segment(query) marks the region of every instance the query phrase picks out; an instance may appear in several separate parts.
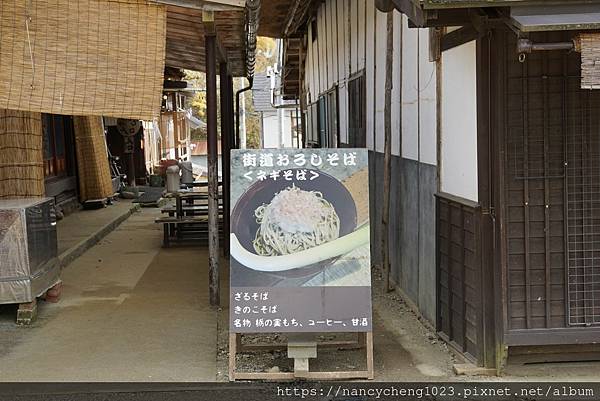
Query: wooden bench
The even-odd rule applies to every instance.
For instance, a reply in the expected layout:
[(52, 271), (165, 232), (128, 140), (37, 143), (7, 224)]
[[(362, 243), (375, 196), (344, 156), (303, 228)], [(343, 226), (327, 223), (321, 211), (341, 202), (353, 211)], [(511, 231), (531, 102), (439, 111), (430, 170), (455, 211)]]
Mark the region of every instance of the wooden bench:
[[(208, 216), (192, 216), (180, 217), (170, 216), (168, 217), (162, 217), (155, 219), (155, 223), (163, 224), (163, 247), (169, 247), (173, 241), (187, 241), (208, 240)], [(222, 213), (219, 217), (219, 232), (222, 239)]]
[[(178, 192), (169, 194), (169, 197), (175, 198), (175, 205), (166, 207), (161, 210), (161, 214), (169, 215), (155, 220), (156, 223), (163, 224), (164, 236), (164, 246), (169, 247), (172, 241), (186, 241), (199, 240), (206, 241), (208, 238), (208, 192), (203, 192), (191, 191), (189, 192)], [(221, 233), (222, 217), (222, 199), (218, 199), (219, 209), (219, 230)]]
[[(184, 216), (202, 216), (208, 214), (208, 205), (194, 205), (192, 206), (182, 206), (180, 214)], [(177, 207), (173, 206), (169, 206), (161, 209), (161, 213), (167, 214), (171, 217), (177, 216), (178, 212)], [(222, 209), (220, 206), (219, 210), (221, 211)]]

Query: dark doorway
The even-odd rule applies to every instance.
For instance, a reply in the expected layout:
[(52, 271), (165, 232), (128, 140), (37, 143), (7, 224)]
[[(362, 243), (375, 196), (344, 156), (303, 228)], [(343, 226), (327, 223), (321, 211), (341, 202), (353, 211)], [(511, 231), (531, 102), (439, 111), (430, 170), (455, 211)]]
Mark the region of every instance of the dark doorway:
[(57, 204), (60, 204), (77, 199), (77, 181), (73, 121), (71, 116), (47, 114), (42, 114), (42, 126), (44, 161), (45, 187), (47, 196), (54, 197)]

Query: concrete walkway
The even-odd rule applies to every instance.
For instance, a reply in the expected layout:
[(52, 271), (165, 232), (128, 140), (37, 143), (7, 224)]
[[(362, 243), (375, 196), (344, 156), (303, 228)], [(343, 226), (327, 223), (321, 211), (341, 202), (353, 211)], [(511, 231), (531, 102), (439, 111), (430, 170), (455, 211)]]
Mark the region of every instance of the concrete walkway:
[[(197, 247), (177, 247), (166, 249), (161, 248), (162, 230), (154, 221), (161, 211), (153, 208), (135, 212), (117, 228), (72, 262), (63, 272), (63, 297), (57, 305), (39, 301), (38, 320), (31, 327), (17, 327), (14, 322), (16, 310), (15, 305), (0, 305), (0, 381), (227, 381), (227, 289), (228, 281), (226, 263), (222, 264), (222, 298), (224, 307), (220, 312), (208, 306), (208, 270), (206, 249)], [(479, 377), (456, 376), (451, 369), (454, 363), (461, 362), (435, 334), (423, 326), (397, 295), (381, 291), (381, 277), (375, 273), (373, 291), (375, 359), (376, 381), (467, 381), (542, 380), (559, 381), (600, 380), (600, 364), (595, 362), (509, 366), (504, 377)], [(130, 204), (124, 202), (113, 209), (81, 212), (62, 221), (58, 232), (63, 241), (70, 236), (70, 246), (62, 244), (63, 252), (77, 247), (96, 232), (104, 229), (108, 221), (116, 221), (129, 213)], [(353, 369), (363, 363), (364, 355), (360, 352), (334, 351), (315, 362), (315, 367), (327, 370)], [(289, 368), (291, 362), (283, 353), (273, 352), (243, 357), (238, 361), (259, 372), (274, 367)], [(112, 219), (100, 218), (101, 213), (112, 215)]]
[(64, 287), (62, 300), (56, 304), (40, 302), (37, 321), (31, 327), (15, 327), (14, 322), (14, 307), (0, 306), (0, 378), (4, 381), (212, 381), (216, 378), (217, 312), (209, 307), (207, 288), (208, 277), (205, 251), (198, 247), (161, 249), (162, 230), (153, 221), (159, 214), (159, 209), (145, 209), (133, 215), (113, 232), (70, 264), (62, 273)]
[(130, 200), (115, 200), (112, 205), (101, 209), (91, 210), (81, 210), (67, 216), (58, 222), (57, 226), (58, 248), (58, 254), (62, 265), (66, 266), (111, 232), (134, 212), (139, 209), (139, 205), (134, 203)]

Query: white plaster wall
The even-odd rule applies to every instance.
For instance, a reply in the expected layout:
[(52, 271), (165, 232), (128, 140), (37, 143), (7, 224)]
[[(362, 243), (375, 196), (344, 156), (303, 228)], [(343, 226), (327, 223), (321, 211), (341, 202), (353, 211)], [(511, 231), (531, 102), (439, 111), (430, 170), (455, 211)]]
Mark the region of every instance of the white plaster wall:
[(277, 113), (268, 113), (270, 114), (263, 113), (263, 148), (279, 148), (279, 121)]
[(346, 36), (348, 28), (348, 19), (347, 12), (348, 14), (347, 6), (349, 2), (345, 0), (334, 0), (335, 5), (336, 19), (334, 22), (336, 29), (337, 37), (333, 40), (337, 40), (336, 46), (337, 52), (337, 72), (338, 80), (343, 82), (347, 77), (347, 68), (348, 62), (346, 58), (347, 51), (346, 51), (348, 40), (347, 42)]
[[(310, 94), (310, 102), (315, 102), (322, 93), (337, 84), (338, 92), (340, 140), (347, 141), (348, 78), (354, 74), (364, 70), (366, 89), (366, 126), (367, 148), (383, 152), (384, 148), (385, 69), (387, 30), (387, 15), (376, 10), (374, 0), (328, 0), (320, 5), (317, 20), (318, 32), (316, 41), (312, 40), (313, 33), (310, 24), (307, 35), (306, 87)], [(392, 109), (392, 154), (399, 155), (401, 146), (403, 157), (435, 165), (437, 161), (436, 106), (436, 64), (429, 62), (429, 34), (427, 29), (408, 28), (408, 18), (394, 10), (394, 51)]]
[[(319, 28), (318, 39), (313, 42), (311, 29), (309, 25), (306, 67), (307, 86), (311, 94), (311, 101), (315, 102), (320, 94), (334, 85), (338, 86), (339, 117), (340, 139), (347, 140), (347, 112), (348, 102), (347, 79), (354, 74), (363, 71), (365, 75), (366, 125), (367, 148), (383, 152), (384, 144), (385, 75), (387, 31), (387, 15), (375, 10), (375, 0), (325, 0), (319, 7), (317, 22)], [(437, 165), (437, 89), (436, 64), (429, 61), (429, 33), (427, 29), (408, 28), (408, 18), (394, 11), (394, 51), (392, 109), (392, 154), (432, 165)], [(403, 260), (403, 274), (414, 282), (414, 275), (418, 275), (419, 295), (415, 302), (435, 304), (428, 292), (435, 277), (435, 262), (422, 255), (429, 255), (434, 231), (423, 229), (434, 227), (432, 214), (425, 212), (429, 217), (412, 215), (415, 221), (414, 233), (419, 232), (419, 249), (412, 259)], [(415, 210), (427, 210), (434, 202), (431, 194), (437, 190), (436, 168), (420, 164), (418, 172), (404, 176), (414, 188), (404, 194)], [(449, 155), (461, 161), (465, 156), (464, 143), (474, 144), (467, 133), (456, 127), (463, 113), (464, 82), (458, 82), (459, 91), (452, 89), (454, 96), (446, 100), (446, 107), (451, 106), (449, 113), (450, 119), (444, 128), (448, 131), (462, 131), (450, 144), (454, 149), (446, 148)], [(476, 178), (457, 177), (451, 174), (446, 183), (449, 192), (457, 192), (451, 187), (461, 183), (460, 179), (472, 179), (476, 190)], [(454, 73), (463, 74), (462, 55), (455, 62)], [(447, 157), (447, 165), (454, 169), (458, 162)], [(399, 189), (395, 188), (392, 195), (398, 203)], [(464, 76), (454, 77), (449, 73), (450, 79), (465, 80)], [(475, 174), (477, 169), (463, 168)], [(464, 191), (456, 194), (467, 197)], [(382, 172), (379, 168), (377, 173), (380, 179)], [(427, 186), (425, 191), (420, 191), (423, 185)], [(410, 167), (416, 163), (404, 163)], [(376, 187), (380, 190), (380, 180)]]
[[(358, 37), (357, 50), (358, 60), (357, 71), (365, 67), (365, 63), (371, 53), (369, 47), (365, 44), (371, 43), (373, 32), (372, 28), (374, 16), (375, 6), (374, 0), (358, 0), (358, 14), (357, 25)], [(371, 30), (369, 27), (371, 24)]]
[(375, 112), (375, 150), (379, 152), (384, 152), (385, 126), (385, 94), (386, 72), (387, 34), (387, 14), (376, 10), (376, 21), (375, 32), (376, 36), (375, 57), (375, 77), (376, 95), (374, 100)]
[[(375, 33), (375, 9), (374, 0), (364, 0), (363, 4), (366, 8), (366, 15), (365, 29), (361, 23), (360, 18), (357, 28), (359, 32), (358, 39), (358, 48), (359, 56), (364, 62), (365, 67), (366, 99), (366, 143), (368, 149), (374, 150), (375, 146), (375, 98), (380, 95), (377, 91), (375, 85), (375, 76), (377, 72), (375, 62), (375, 50), (378, 45)], [(361, 51), (366, 53), (366, 61), (364, 56), (360, 57)], [(367, 40), (370, 45), (365, 48), (364, 41)], [(359, 63), (357, 72), (361, 69), (361, 64)]]
[(406, 16), (402, 16), (403, 24), (402, 68), (403, 72), (402, 81), (402, 156), (414, 160), (418, 160), (419, 156), (419, 119), (418, 106), (419, 92), (418, 88), (419, 78), (418, 66), (419, 54), (419, 29), (408, 28), (408, 20)]
[(350, 8), (349, 33), (349, 55), (350, 61), (349, 59), (350, 70), (353, 72), (358, 71), (358, 28), (358, 3), (364, 0), (349, 0)]
[(337, 79), (337, 63), (333, 62), (339, 58), (336, 51), (337, 39), (336, 18), (337, 20), (336, 7), (336, 1), (331, 0), (326, 3), (326, 23), (327, 45), (327, 62), (328, 83), (327, 88), (329, 89)]
[(478, 202), (477, 164), (477, 128), (476, 91), (476, 43), (473, 41), (442, 53), (442, 92), (441, 145), (441, 191)]
[(420, 152), (419, 159), (421, 162), (433, 165), (437, 165), (437, 90), (436, 64), (429, 61), (429, 33), (427, 29), (419, 29), (419, 125), (420, 139), (419, 146)]
[(337, 47), (337, 75), (338, 89), (339, 133), (341, 142), (347, 143), (348, 139), (348, 134), (347, 111), (348, 107), (347, 84), (347, 71), (348, 62), (346, 57), (348, 53), (348, 42), (347, 37), (348, 28), (347, 5), (350, 3), (346, 0), (334, 0), (337, 20), (335, 21), (337, 37), (335, 38)]
[(394, 45), (393, 64), (393, 76), (392, 99), (391, 109), (392, 111), (391, 119), (392, 123), (392, 146), (391, 150), (393, 155), (400, 156), (401, 128), (401, 89), (402, 55), (403, 40), (402, 33), (402, 14), (394, 10), (394, 37), (393, 41)]
[(290, 109), (284, 109), (282, 113), (282, 117), (283, 119), (282, 124), (283, 132), (281, 136), (281, 141), (284, 148), (288, 148), (292, 147), (292, 119), (294, 111)]
[[(269, 148), (292, 147), (291, 122), (292, 114), (293, 112), (289, 110), (280, 110), (275, 112), (263, 113), (263, 142), (264, 148)], [(283, 129), (283, 135), (281, 130), (281, 129)], [(281, 114), (281, 119), (279, 114)]]
[(318, 29), (317, 36), (318, 58), (318, 62), (317, 66), (319, 74), (319, 89), (315, 95), (317, 98), (319, 94), (327, 89), (327, 78), (326, 43), (325, 3), (321, 3), (317, 17), (317, 23)]

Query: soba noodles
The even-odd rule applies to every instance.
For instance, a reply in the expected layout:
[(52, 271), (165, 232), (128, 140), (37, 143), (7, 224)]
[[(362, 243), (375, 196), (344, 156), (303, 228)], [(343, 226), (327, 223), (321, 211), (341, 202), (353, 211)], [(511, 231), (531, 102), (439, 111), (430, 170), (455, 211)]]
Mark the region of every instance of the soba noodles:
[(322, 193), (314, 191), (305, 191), (293, 186), (278, 192), (269, 204), (264, 204), (256, 209), (255, 214), (259, 227), (253, 242), (254, 248), (258, 255), (267, 256), (276, 256), (290, 254), (311, 248), (339, 238), (340, 220), (332, 204), (322, 197)]

